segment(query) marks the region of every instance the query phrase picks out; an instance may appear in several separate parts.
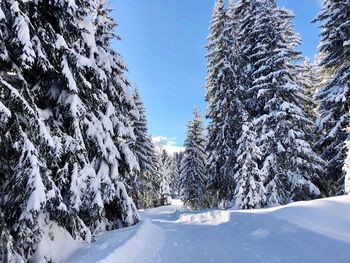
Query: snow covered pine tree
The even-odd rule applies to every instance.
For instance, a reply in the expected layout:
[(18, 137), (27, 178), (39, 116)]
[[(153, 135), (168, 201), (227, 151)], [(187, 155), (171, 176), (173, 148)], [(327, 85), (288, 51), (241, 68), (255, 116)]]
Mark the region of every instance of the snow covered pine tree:
[(172, 157), (163, 149), (160, 156), (162, 165), (161, 168), (162, 173), (161, 184), (161, 192), (160, 190), (161, 196), (161, 204), (164, 205), (170, 205), (172, 201), (171, 196), (171, 191), (170, 186), (172, 174)]
[(251, 55), (255, 62), (252, 66), (253, 70), (253, 84), (251, 88), (257, 100), (254, 118), (254, 122), (258, 136), (258, 144), (263, 154), (262, 163), (262, 172), (266, 177), (265, 184), (267, 192), (267, 205), (274, 205), (285, 204), (292, 201), (311, 199), (320, 196), (320, 190), (315, 184), (319, 183), (319, 176), (322, 172), (322, 166), (323, 162), (313, 150), (308, 135), (311, 131), (312, 123), (311, 119), (307, 112), (306, 107), (309, 98), (304, 95), (303, 87), (297, 79), (297, 70), (294, 62), (299, 58), (299, 53), (294, 50), (299, 40), (291, 25), (292, 14), (285, 9), (277, 8), (275, 0), (264, 0), (259, 7), (252, 32), (256, 37), (256, 41), (253, 45), (253, 51)]
[(344, 187), (345, 171), (342, 170), (346, 156), (345, 141), (350, 139), (349, 133), (350, 87), (350, 0), (324, 0), (322, 9), (316, 20), (321, 22), (322, 33), (321, 34), (321, 42), (319, 46), (319, 55), (320, 59), (319, 66), (323, 72), (326, 72), (329, 76), (317, 94), (317, 98), (320, 104), (319, 110), (320, 114), (317, 124), (320, 135), (320, 139), (318, 145), (323, 157), (327, 163), (327, 183), (330, 187), (328, 194), (331, 195), (344, 193)]
[[(10, 233), (1, 233), (1, 244), (7, 244), (5, 249), (0, 250), (0, 258), (29, 260), (35, 251), (39, 250), (44, 224), (58, 224), (69, 232), (73, 238), (90, 241), (92, 234), (105, 229), (111, 229), (135, 224), (139, 219), (135, 206), (127, 193), (124, 183), (130, 180), (140, 168), (131, 148), (135, 140), (133, 132), (131, 110), (135, 107), (129, 88), (129, 84), (123, 75), (126, 69), (118, 54), (110, 48), (110, 40), (115, 37), (113, 32), (115, 24), (108, 14), (110, 11), (103, 0), (97, 2), (96, 6), (87, 0), (77, 2), (67, 1), (20, 1), (14, 0), (0, 2), (0, 145), (2, 150), (0, 156), (0, 185), (1, 225), (7, 225)], [(49, 255), (45, 260), (50, 261)]]
[(223, 0), (217, 0), (214, 7), (210, 31), (208, 38), (207, 51), (207, 75), (205, 87), (207, 91), (206, 96), (206, 100), (208, 104), (208, 109), (207, 116), (209, 120), (208, 129), (208, 142), (206, 146), (206, 150), (208, 154), (207, 166), (208, 174), (208, 188), (211, 193), (211, 202), (214, 207), (222, 204), (225, 208), (227, 200), (231, 200), (234, 192), (234, 174), (236, 138), (235, 133), (237, 130), (232, 128), (235, 126), (236, 109), (235, 105), (236, 101), (233, 90), (234, 86), (234, 71), (232, 67), (232, 37), (229, 25), (229, 20)]
[(133, 96), (137, 111), (137, 116), (134, 120), (134, 132), (136, 140), (135, 142), (134, 151), (140, 166), (140, 170), (136, 179), (133, 185), (131, 193), (133, 198), (136, 203), (138, 208), (146, 208), (158, 206), (160, 205), (160, 192), (161, 176), (158, 165), (155, 161), (158, 157), (154, 145), (148, 132), (145, 110), (137, 89), (135, 89)]
[(183, 154), (184, 153), (180, 152), (178, 153), (174, 153), (174, 155), (172, 157), (170, 171), (170, 184), (171, 196), (172, 198), (176, 198), (179, 197), (180, 185), (180, 167)]
[(264, 183), (265, 176), (259, 168), (259, 164), (262, 158), (262, 154), (259, 147), (257, 145), (257, 136), (254, 130), (254, 126), (249, 120), (247, 113), (243, 115), (243, 119), (246, 118), (246, 122), (242, 126), (242, 131), (241, 136), (237, 142), (239, 146), (237, 152), (237, 160), (235, 170), (236, 171), (235, 178), (235, 183), (236, 187), (233, 202), (234, 207), (241, 209), (261, 208), (265, 206), (267, 195)]
[(195, 109), (193, 115), (193, 120), (190, 121), (187, 127), (186, 139), (184, 145), (185, 149), (180, 172), (180, 196), (185, 205), (187, 205), (194, 209), (198, 209), (208, 207), (208, 199), (206, 195), (207, 176), (206, 171), (206, 160), (204, 130), (204, 126), (200, 114), (199, 109)]
[(216, 205), (221, 203), (223, 207), (235, 206), (242, 208), (251, 208), (272, 205), (285, 204), (292, 201), (311, 199), (320, 195), (321, 181), (319, 177), (323, 162), (313, 150), (313, 141), (311, 134), (313, 130), (313, 121), (312, 103), (310, 98), (311, 92), (305, 89), (311, 89), (306, 81), (306, 75), (302, 81), (298, 80), (299, 68), (295, 63), (301, 56), (295, 50), (299, 40), (291, 25), (293, 15), (287, 10), (278, 8), (274, 0), (230, 2), (229, 11), (225, 10), (223, 1), (217, 0), (214, 10), (208, 48), (208, 60), (207, 95), (209, 124), (208, 131), (208, 161), (209, 185), (212, 195), (217, 195)]

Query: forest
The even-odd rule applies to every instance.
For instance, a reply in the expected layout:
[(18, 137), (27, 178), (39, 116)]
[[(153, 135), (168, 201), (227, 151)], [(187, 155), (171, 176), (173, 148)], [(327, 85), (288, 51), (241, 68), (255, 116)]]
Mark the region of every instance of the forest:
[[(111, 42), (121, 40), (116, 31), (118, 24), (112, 16), (110, 3), (106, 0), (1, 0), (0, 8), (0, 262), (57, 262), (53, 258), (41, 256), (39, 252), (48, 228), (63, 231), (70, 239), (84, 243), (93, 243), (101, 233), (138, 225), (144, 221), (140, 211), (173, 204), (171, 199), (180, 199), (190, 211), (213, 209), (220, 211), (261, 209), (282, 206), (297, 202), (350, 194), (350, 18), (350, 0), (324, 0), (322, 9), (313, 22), (321, 27), (320, 45), (314, 62), (297, 50), (301, 40), (293, 25), (294, 13), (277, 5), (276, 0), (216, 0), (211, 19), (206, 48), (207, 69), (205, 83), (207, 110), (204, 114), (194, 107), (192, 120), (188, 122), (183, 152), (171, 154), (153, 143), (148, 126), (147, 113), (138, 89), (127, 77), (128, 67)], [(49, 235), (54, 242), (56, 231)]]

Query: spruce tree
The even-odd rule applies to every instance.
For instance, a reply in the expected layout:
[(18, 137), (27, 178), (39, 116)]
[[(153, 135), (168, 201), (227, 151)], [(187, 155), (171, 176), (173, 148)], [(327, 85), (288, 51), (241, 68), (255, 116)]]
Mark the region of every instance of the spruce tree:
[(181, 198), (185, 205), (187, 205), (194, 209), (200, 209), (208, 206), (207, 202), (206, 191), (207, 178), (206, 167), (205, 139), (204, 134), (204, 126), (198, 109), (194, 109), (193, 118), (189, 123), (187, 127), (186, 138), (184, 145), (185, 149), (181, 167), (180, 180)]
[(350, 69), (349, 57), (350, 53), (350, 24), (349, 20), (350, 12), (350, 0), (344, 0), (337, 1), (333, 0), (325, 0), (321, 11), (316, 20), (321, 22), (322, 33), (321, 34), (321, 42), (319, 46), (320, 61), (319, 65), (324, 73), (329, 74), (329, 78), (320, 89), (317, 96), (320, 106), (319, 108), (320, 116), (317, 123), (320, 136), (320, 139), (317, 144), (322, 154), (327, 163), (327, 177), (328, 183), (331, 187), (328, 193), (331, 195), (344, 193), (344, 171), (342, 170), (346, 156), (346, 151), (345, 142), (349, 136), (349, 131), (347, 128), (349, 125), (349, 113), (350, 101), (349, 97)]
[(254, 34), (259, 37), (253, 49), (252, 57), (256, 62), (253, 66), (253, 84), (252, 88), (258, 101), (261, 110), (257, 111), (254, 122), (259, 136), (258, 142), (263, 155), (262, 162), (262, 174), (266, 175), (265, 185), (268, 194), (267, 205), (285, 204), (292, 201), (306, 200), (320, 196), (320, 190), (316, 185), (319, 181), (323, 162), (313, 150), (307, 138), (312, 124), (305, 107), (308, 98), (304, 95), (302, 86), (297, 79), (297, 70), (294, 62), (299, 58), (299, 53), (294, 50), (299, 41), (291, 25), (293, 15), (286, 10), (277, 8), (274, 0), (266, 0), (260, 7), (254, 28)]
[(160, 158), (161, 158), (161, 165), (162, 163), (161, 169), (161, 173), (162, 175), (160, 187), (161, 203), (163, 205), (170, 205), (172, 201), (171, 196), (171, 192), (170, 185), (171, 181), (172, 165), (172, 159), (170, 155), (164, 150), (162, 150)]
[(207, 116), (209, 120), (208, 129), (208, 142), (206, 148), (208, 155), (207, 167), (208, 173), (208, 187), (211, 192), (212, 205), (216, 206), (222, 203), (225, 207), (225, 202), (232, 198), (234, 190), (234, 171), (236, 143), (237, 135), (240, 131), (234, 128), (240, 122), (236, 119), (240, 101), (235, 97), (236, 79), (233, 57), (235, 50), (233, 35), (234, 25), (227, 12), (223, 0), (217, 0), (214, 7), (211, 24), (210, 33), (208, 37), (207, 52), (207, 59), (206, 100), (208, 104), (208, 109)]
[(13, 246), (13, 238), (10, 233), (9, 229), (5, 222), (4, 218), (4, 214), (0, 210), (0, 262), (4, 262), (4, 263), (8, 262), (19, 263), (23, 263), (24, 261), (22, 257), (18, 255)]
[(160, 203), (160, 190), (159, 175), (157, 169), (157, 165), (154, 160), (157, 158), (156, 155), (155, 148), (148, 132), (146, 115), (145, 114), (145, 110), (137, 89), (135, 89), (133, 96), (137, 111), (137, 115), (134, 119), (134, 124), (135, 144), (134, 151), (138, 161), (140, 168), (138, 175), (133, 185), (132, 194), (136, 203), (139, 208), (146, 208), (153, 207)]
[[(110, 48), (110, 41), (114, 36), (112, 32), (115, 24), (108, 14), (109, 8), (102, 1), (96, 8), (90, 1), (66, 2), (15, 1), (1, 2), (0, 23), (1, 23), (0, 60), (1, 69), (0, 76), (0, 141), (2, 152), (0, 156), (0, 167), (1, 207), (5, 222), (13, 238), (13, 247), (16, 253), (24, 259), (29, 260), (41, 239), (41, 228), (39, 222), (39, 216), (46, 220), (54, 221), (67, 230), (74, 238), (90, 241), (92, 233), (105, 229), (111, 229), (134, 224), (139, 220), (136, 208), (126, 191), (125, 184), (139, 168), (138, 163), (131, 149), (134, 139), (130, 112), (134, 106), (128, 83), (124, 75), (126, 69), (118, 54)], [(92, 13), (96, 14), (94, 21), (91, 21)]]
[(233, 204), (236, 208), (243, 209), (263, 208), (266, 204), (267, 194), (264, 184), (265, 176), (259, 168), (259, 164), (262, 158), (262, 154), (259, 147), (257, 145), (257, 135), (254, 130), (254, 126), (248, 119), (248, 115), (247, 113), (242, 117), (246, 119), (242, 126), (242, 134), (238, 141), (237, 160), (235, 168), (236, 172), (235, 177), (236, 188), (233, 200)]
[[(231, 8), (231, 18), (229, 19), (236, 21), (234, 35), (236, 49), (235, 56), (235, 61), (232, 62), (237, 66), (236, 75), (238, 76), (241, 92), (239, 96), (244, 105), (244, 111), (239, 113), (239, 116), (244, 115), (246, 111), (248, 114), (248, 118), (252, 118), (261, 111), (261, 106), (257, 97), (256, 97), (252, 88), (252, 83), (254, 79), (253, 72), (254, 72), (254, 68), (257, 58), (253, 56), (253, 50), (259, 43), (258, 41), (259, 37), (254, 29), (259, 10), (263, 2), (254, 0), (239, 0), (235, 5), (233, 0), (232, 1), (230, 6)], [(243, 125), (242, 120), (239, 125)]]
[(299, 75), (298, 77), (303, 88), (303, 92), (304, 94), (307, 98), (306, 105), (305, 105), (307, 113), (314, 123), (317, 117), (317, 105), (315, 101), (317, 87), (318, 85), (318, 80), (317, 71), (315, 67), (315, 65), (311, 64), (310, 59), (306, 58), (305, 57), (303, 64), (301, 64), (298, 70), (299, 71)]
[(170, 170), (170, 174), (171, 178), (170, 184), (171, 194), (172, 198), (176, 198), (179, 196), (180, 180), (180, 168), (182, 156), (182, 152), (178, 153), (175, 153), (173, 157), (172, 158)]

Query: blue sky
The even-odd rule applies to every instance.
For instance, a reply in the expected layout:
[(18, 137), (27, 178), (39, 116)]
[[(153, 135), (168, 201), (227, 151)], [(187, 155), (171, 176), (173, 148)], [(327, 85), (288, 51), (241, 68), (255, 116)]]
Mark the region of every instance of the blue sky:
[[(172, 146), (181, 146), (185, 137), (186, 125), (191, 118), (193, 106), (199, 106), (204, 114), (206, 110), (206, 105), (204, 99), (204, 88), (206, 68), (205, 53), (206, 38), (208, 31), (214, 0), (134, 0), (120, 1), (112, 0), (111, 4), (114, 9), (113, 15), (119, 24), (118, 33), (123, 40), (115, 44), (115, 48), (123, 57), (129, 68), (128, 77), (132, 83), (137, 84), (145, 106), (150, 130), (152, 136), (158, 136), (158, 140)], [(300, 49), (304, 54), (312, 59), (316, 52), (319, 39), (318, 36), (319, 30), (316, 25), (310, 23), (320, 10), (322, 0), (278, 0), (278, 4), (292, 10), (296, 16), (294, 22), (296, 30), (301, 36), (303, 41)]]

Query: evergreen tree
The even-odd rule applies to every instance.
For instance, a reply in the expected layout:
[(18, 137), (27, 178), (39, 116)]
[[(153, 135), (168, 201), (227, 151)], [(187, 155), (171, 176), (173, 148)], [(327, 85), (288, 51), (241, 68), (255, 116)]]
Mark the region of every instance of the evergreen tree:
[(140, 169), (138, 176), (133, 186), (133, 196), (138, 208), (146, 208), (153, 207), (160, 203), (160, 190), (159, 175), (157, 169), (157, 164), (153, 163), (156, 158), (155, 148), (148, 132), (145, 110), (137, 89), (135, 89), (133, 96), (137, 111), (137, 116), (134, 120), (134, 133), (136, 138), (134, 150), (139, 163)]
[[(242, 127), (242, 135), (238, 142), (239, 147), (237, 151), (237, 161), (235, 169), (236, 171), (235, 178), (236, 186), (234, 200), (233, 198), (235, 208), (244, 209), (260, 208), (266, 205), (267, 194), (264, 185), (264, 181), (265, 177), (259, 168), (259, 163), (262, 158), (262, 154), (256, 142), (257, 136), (254, 131), (254, 127), (252, 123), (246, 120)], [(245, 118), (247, 118), (249, 114), (245, 114)]]
[(208, 187), (211, 192), (212, 199), (211, 203), (216, 206), (232, 198), (234, 190), (234, 173), (236, 138), (236, 129), (234, 128), (237, 123), (236, 116), (237, 118), (236, 109), (239, 102), (236, 100), (234, 92), (235, 84), (235, 71), (233, 67), (232, 50), (235, 46), (232, 38), (234, 25), (228, 16), (223, 0), (217, 0), (214, 7), (210, 31), (208, 38), (207, 52), (207, 59), (206, 100), (208, 104), (208, 108), (207, 117), (209, 118), (208, 131), (208, 142), (206, 147), (208, 154), (207, 168), (208, 172)]
[(286, 10), (277, 8), (274, 0), (266, 0), (260, 7), (255, 23), (253, 35), (259, 36), (253, 50), (252, 57), (256, 62), (253, 66), (253, 90), (260, 106), (254, 120), (259, 138), (259, 145), (263, 153), (262, 172), (266, 176), (267, 204), (272, 205), (285, 204), (292, 201), (307, 200), (319, 196), (320, 192), (315, 183), (319, 182), (319, 174), (321, 174), (323, 162), (313, 150), (308, 140), (308, 136), (312, 123), (304, 107), (309, 100), (303, 93), (303, 88), (297, 78), (297, 70), (294, 62), (299, 58), (299, 53), (294, 50), (299, 40), (291, 25), (293, 15)]
[(316, 120), (317, 116), (317, 109), (316, 111), (317, 106), (315, 102), (316, 93), (318, 82), (317, 84), (318, 80), (317, 72), (315, 67), (312, 63), (311, 65), (310, 59), (306, 58), (305, 58), (303, 63), (298, 70), (299, 70), (299, 79), (302, 86), (304, 95), (308, 98), (305, 105), (308, 116), (312, 119), (313, 123)]
[(204, 126), (198, 109), (195, 109), (193, 115), (193, 120), (189, 122), (187, 128), (186, 139), (184, 145), (185, 149), (181, 167), (180, 181), (181, 193), (181, 198), (185, 205), (187, 205), (194, 209), (198, 209), (207, 207), (206, 186), (207, 182), (206, 165), (205, 163), (206, 159), (205, 147)]
[(180, 171), (182, 156), (183, 156), (182, 152), (178, 153), (175, 153), (172, 159), (171, 165), (170, 170), (171, 168), (171, 180), (170, 184), (171, 194), (172, 198), (176, 198), (179, 197), (180, 185)]
[(22, 263), (24, 262), (23, 258), (18, 255), (15, 251), (13, 247), (13, 238), (10, 234), (8, 227), (5, 222), (3, 213), (0, 210), (0, 262), (4, 262)]
[(350, 68), (349, 58), (350, 50), (350, 24), (349, 20), (350, 12), (350, 0), (344, 0), (337, 1), (333, 0), (325, 0), (321, 11), (316, 20), (321, 22), (322, 33), (321, 34), (321, 42), (319, 46), (320, 62), (319, 64), (323, 72), (330, 75), (329, 80), (325, 82), (317, 94), (317, 98), (320, 104), (319, 110), (320, 116), (317, 123), (319, 132), (321, 137), (318, 143), (322, 156), (327, 162), (327, 174), (328, 184), (331, 188), (328, 193), (331, 195), (344, 193), (344, 173), (342, 169), (346, 155), (345, 141), (349, 138), (349, 131), (346, 129), (349, 125), (349, 110), (350, 102), (349, 98)]
[[(0, 165), (1, 209), (4, 215), (4, 219), (13, 239), (13, 247), (18, 255), (26, 260), (30, 259), (41, 239), (41, 228), (39, 224), (39, 215), (46, 220), (53, 220), (66, 229), (76, 239), (91, 240), (91, 233), (104, 229), (111, 229), (134, 224), (139, 220), (136, 208), (126, 191), (124, 182), (129, 181), (140, 168), (131, 148), (134, 143), (134, 137), (130, 113), (134, 106), (128, 82), (124, 76), (125, 66), (121, 61), (120, 56), (110, 48), (110, 41), (113, 37), (114, 22), (108, 15), (109, 9), (102, 0), (96, 7), (89, 1), (74, 2), (70, 1), (15, 1), (0, 2), (0, 32), (1, 36), (0, 45), (0, 142), (1, 146)], [(91, 12), (96, 13), (95, 20), (91, 21)]]
[[(239, 0), (235, 5), (233, 0), (232, 1), (230, 6), (231, 20), (237, 21), (233, 24), (235, 25), (234, 36), (236, 49), (235, 56), (235, 61), (232, 63), (237, 66), (236, 74), (238, 78), (240, 86), (240, 94), (238, 96), (244, 105), (244, 110), (238, 113), (238, 117), (245, 115), (246, 111), (248, 114), (248, 118), (253, 118), (260, 112), (261, 106), (257, 97), (252, 88), (252, 85), (254, 78), (253, 74), (254, 70), (254, 66), (257, 61), (257, 58), (253, 56), (254, 48), (259, 45), (259, 36), (254, 28), (255, 28), (257, 16), (263, 2), (254, 0)], [(238, 126), (242, 126), (244, 121), (240, 121)]]
[(171, 181), (172, 165), (172, 159), (165, 150), (162, 150), (160, 158), (161, 158), (161, 165), (162, 163), (161, 169), (162, 175), (160, 187), (161, 200), (161, 204), (164, 205), (170, 205), (172, 201), (171, 196), (171, 192), (170, 185)]

